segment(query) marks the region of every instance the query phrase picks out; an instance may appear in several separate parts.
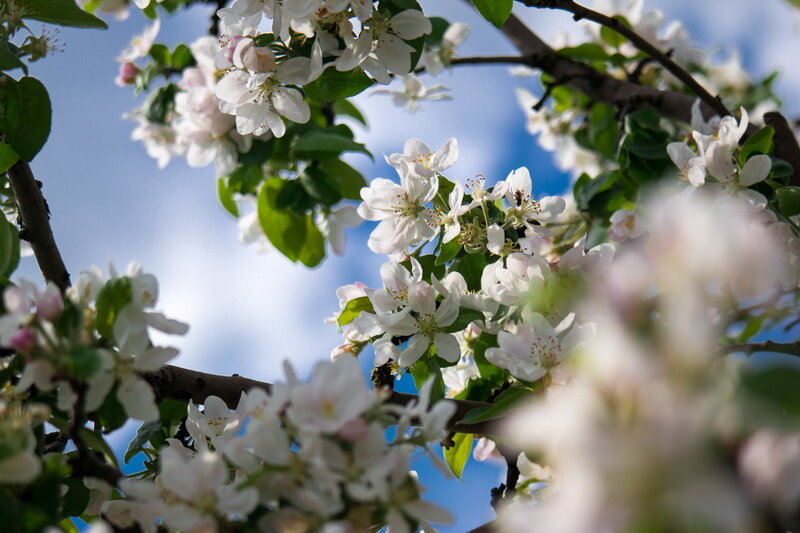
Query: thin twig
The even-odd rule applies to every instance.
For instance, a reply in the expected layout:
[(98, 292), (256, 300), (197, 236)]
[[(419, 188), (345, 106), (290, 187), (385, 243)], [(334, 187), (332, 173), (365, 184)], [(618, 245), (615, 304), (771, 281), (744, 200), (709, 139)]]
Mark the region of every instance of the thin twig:
[(70, 278), (53, 236), (49, 220), (49, 210), (40, 189), (40, 185), (34, 177), (28, 164), (21, 159), (8, 170), (8, 177), (16, 199), (21, 220), (22, 231), (19, 236), (30, 243), (39, 266), (45, 280), (51, 281), (64, 292), (70, 285)]
[(670, 57), (616, 18), (611, 17), (585, 7), (571, 0), (516, 0), (530, 7), (565, 10), (572, 13), (575, 20), (587, 19), (609, 28), (626, 38), (638, 49), (646, 54), (663, 66), (720, 116), (725, 116), (731, 114), (719, 97), (713, 96), (690, 74)]
[(753, 353), (761, 352), (782, 353), (800, 357), (800, 342), (790, 343), (781, 343), (770, 341), (741, 344), (733, 344), (722, 346), (721, 349), (724, 353), (738, 353), (742, 352), (749, 355)]

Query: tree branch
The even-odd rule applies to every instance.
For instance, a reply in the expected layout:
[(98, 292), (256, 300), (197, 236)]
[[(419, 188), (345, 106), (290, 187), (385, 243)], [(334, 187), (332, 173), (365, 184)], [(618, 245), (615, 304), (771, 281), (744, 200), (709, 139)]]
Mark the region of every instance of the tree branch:
[(646, 54), (659, 63), (682, 82), (708, 106), (721, 116), (731, 115), (719, 97), (713, 96), (701, 85), (682, 67), (675, 62), (669, 55), (664, 53), (619, 20), (587, 8), (570, 0), (516, 0), (530, 7), (564, 10), (572, 13), (575, 20), (587, 19), (609, 28), (626, 38), (638, 49)]
[(800, 357), (800, 342), (790, 343), (779, 343), (771, 341), (764, 341), (764, 342), (741, 344), (732, 344), (723, 346), (720, 348), (722, 352), (727, 354), (743, 352), (749, 355), (758, 352), (764, 352), (781, 353)]
[(49, 210), (40, 189), (40, 184), (34, 177), (28, 164), (21, 159), (7, 171), (10, 184), (15, 195), (21, 221), (20, 238), (30, 242), (39, 266), (45, 280), (53, 282), (64, 292), (70, 285), (70, 278), (53, 236), (49, 221)]
[[(144, 379), (152, 386), (158, 398), (167, 398), (198, 403), (203, 403), (208, 396), (213, 395), (219, 397), (232, 409), (236, 408), (242, 393), (254, 388), (259, 388), (270, 392), (272, 384), (235, 375), (229, 376), (216, 375), (182, 368), (171, 365), (167, 365), (160, 370), (143, 374)], [(478, 408), (487, 407), (489, 403), (447, 399), (456, 404), (456, 412), (447, 424), (447, 429), (454, 432), (478, 434), (492, 434), (496, 431), (490, 421), (471, 424), (458, 424), (470, 410)], [(386, 402), (398, 405), (406, 405), (418, 399), (416, 395), (392, 391)]]
[(798, 140), (792, 128), (786, 118), (781, 114), (777, 112), (769, 112), (764, 115), (765, 124), (772, 127), (775, 131), (774, 139), (775, 149), (775, 154), (792, 165), (794, 172), (789, 179), (789, 184), (795, 186), (800, 186), (800, 145), (798, 145)]
[(525, 65), (529, 63), (529, 58), (522, 56), (487, 56), (483, 57), (473, 57), (453, 58), (450, 62), (451, 65), (470, 65), (493, 64), (520, 64)]

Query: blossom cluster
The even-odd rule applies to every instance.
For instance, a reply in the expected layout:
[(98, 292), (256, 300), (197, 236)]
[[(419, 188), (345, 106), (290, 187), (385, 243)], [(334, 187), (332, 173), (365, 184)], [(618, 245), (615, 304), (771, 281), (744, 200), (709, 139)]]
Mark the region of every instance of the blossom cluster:
[[(574, 532), (595, 528), (617, 530), (654, 524), (732, 531), (759, 523), (759, 506), (766, 502), (784, 510), (799, 503), (775, 500), (776, 468), (796, 463), (798, 455), (792, 439), (772, 430), (761, 430), (742, 449), (738, 469), (714, 451), (720, 448), (734, 449), (753, 428), (732, 397), (745, 367), (737, 361), (720, 357), (719, 339), (725, 337), (731, 323), (719, 293), (719, 285), (738, 287), (761, 297), (779, 289), (780, 271), (786, 268), (779, 253), (781, 245), (747, 201), (739, 198), (720, 204), (719, 191), (704, 191), (691, 195), (670, 193), (649, 201), (648, 238), (621, 250), (602, 284), (593, 284), (586, 304), (603, 334), (586, 346), (579, 363), (571, 368), (573, 378), (563, 387), (548, 389), (547, 393), (507, 422), (509, 442), (546, 466), (535, 465), (525, 456), (519, 463), (528, 479), (518, 498), (501, 512), (501, 531), (518, 531), (533, 521), (548, 530)], [(770, 461), (765, 458), (765, 449), (785, 449)], [(642, 318), (653, 312), (664, 318), (656, 322)], [(712, 494), (715, 505), (707, 505)]]
[[(482, 355), (489, 364), (509, 372), (519, 383), (530, 384), (546, 378), (560, 381), (560, 365), (578, 349), (580, 337), (593, 328), (588, 317), (576, 314), (570, 304), (587, 276), (602, 276), (613, 258), (613, 246), (605, 243), (586, 251), (583, 239), (575, 238), (560, 257), (552, 254), (555, 221), (566, 215), (567, 201), (561, 196), (534, 197), (530, 172), (521, 167), (488, 188), (482, 176), (468, 182), (466, 187), (441, 175), (457, 160), (457, 141), (451, 138), (440, 150), (433, 150), (418, 139), (407, 141), (403, 152), (387, 156), (387, 161), (397, 170), (401, 183), (378, 177), (363, 191), (359, 214), (366, 219), (380, 222), (370, 235), (369, 248), (392, 259), (380, 268), (382, 287), (374, 289), (359, 283), (338, 289), (341, 312), (332, 321), (344, 327), (345, 343), (333, 351), (335, 357), (345, 353), (358, 353), (370, 342), (375, 347), (375, 364), (414, 371), (417, 361), (440, 364), (450, 396), (463, 392), (470, 378), (479, 376), (471, 346), (483, 333), (495, 339)], [(431, 256), (419, 251), (438, 236), (439, 242)]]
[[(667, 21), (660, 9), (645, 9), (645, 0), (594, 0), (593, 9), (623, 21), (636, 33), (661, 50), (669, 51), (670, 58), (691, 73), (696, 80), (713, 94), (717, 94), (752, 109), (756, 120), (760, 121), (764, 113), (778, 108), (777, 97), (771, 95), (771, 76), (759, 83), (753, 82), (743, 68), (739, 54), (733, 50), (725, 61), (719, 61), (715, 55), (695, 46), (688, 31), (680, 21)], [(527, 128), (543, 149), (554, 153), (558, 167), (576, 177), (583, 173), (593, 176), (610, 166), (608, 154), (599, 153), (579, 140), (588, 115), (580, 96), (575, 96), (558, 81), (542, 76), (542, 85), (555, 102), (551, 107), (526, 88), (516, 89), (518, 102), (525, 114)], [(557, 33), (551, 45), (565, 55), (589, 62), (602, 61), (604, 70), (617, 77), (660, 89), (680, 90), (682, 85), (680, 81), (656, 63), (643, 59), (641, 52), (625, 39), (615, 33), (592, 22), (585, 21), (581, 24), (586, 39), (577, 40), (565, 33)], [(771, 96), (754, 101), (752, 97), (755, 87), (763, 88)], [(530, 76), (534, 72), (526, 67), (516, 67), (512, 71), (515, 75)]]
[[(158, 471), (154, 479), (126, 479), (120, 486), (126, 497), (105, 502), (101, 515), (118, 527), (126, 528), (138, 524), (144, 532), (156, 532), (159, 524), (175, 531), (216, 531), (225, 520), (268, 531), (359, 531), (386, 524), (396, 532), (410, 532), (419, 527), (430, 529), (429, 522), (450, 522), (449, 513), (420, 497), (424, 490), (408, 467), (413, 453), (442, 438), (445, 426), (456, 407), (447, 401), (429, 404), (430, 387), (423, 388), (418, 400), (407, 405), (387, 404), (382, 390), (368, 389), (355, 358), (341, 358), (335, 362), (318, 364), (308, 382), (300, 382), (287, 362), (287, 383), (273, 385), (270, 391), (254, 388), (244, 394), (233, 412), (220, 398), (208, 396), (203, 410), (190, 403), (186, 423), (188, 440), (170, 439), (158, 456)], [(398, 425), (389, 438), (386, 430), (389, 425)], [(421, 423), (421, 428), (411, 428), (412, 423)]]
[[(132, 264), (122, 276), (111, 266), (111, 279), (106, 279), (98, 268), (82, 273), (64, 298), (58, 288), (50, 282), (43, 291), (23, 280), (6, 288), (3, 293), (5, 313), (0, 319), (0, 345), (16, 351), (22, 374), (13, 389), (14, 395), (22, 395), (32, 387), (39, 392), (57, 391), (57, 408), (68, 413), (78, 400), (85, 412), (98, 410), (112, 390), (128, 417), (140, 420), (155, 420), (159, 417), (152, 389), (140, 376), (140, 372), (155, 371), (179, 354), (177, 348), (154, 346), (150, 336), (151, 330), (180, 335), (187, 333), (188, 326), (153, 309), (157, 302), (158, 286), (155, 277), (142, 271), (140, 265)], [(79, 398), (74, 388), (75, 383), (84, 383), (85, 389)]]

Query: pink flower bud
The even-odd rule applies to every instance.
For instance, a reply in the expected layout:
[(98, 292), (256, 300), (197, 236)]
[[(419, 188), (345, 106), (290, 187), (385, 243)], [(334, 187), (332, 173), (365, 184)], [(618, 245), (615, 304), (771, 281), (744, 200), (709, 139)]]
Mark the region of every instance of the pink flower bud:
[(15, 351), (22, 354), (25, 354), (31, 351), (36, 345), (36, 337), (33, 331), (27, 327), (23, 327), (13, 334), (10, 338), (10, 347)]
[(140, 69), (134, 64), (130, 62), (125, 62), (120, 65), (119, 73), (114, 82), (119, 86), (124, 86), (133, 84), (135, 77), (138, 73)]
[(234, 63), (234, 53), (240, 41), (246, 38), (243, 36), (233, 36), (228, 42), (224, 54), (227, 61), (232, 64)]
[(48, 286), (46, 290), (38, 294), (35, 301), (36, 307), (36, 313), (39, 318), (48, 321), (52, 321), (63, 311), (64, 305), (60, 292), (57, 288)]
[(347, 441), (352, 442), (360, 441), (366, 438), (369, 432), (369, 428), (363, 417), (359, 416), (348, 421), (344, 424), (339, 433), (340, 437)]

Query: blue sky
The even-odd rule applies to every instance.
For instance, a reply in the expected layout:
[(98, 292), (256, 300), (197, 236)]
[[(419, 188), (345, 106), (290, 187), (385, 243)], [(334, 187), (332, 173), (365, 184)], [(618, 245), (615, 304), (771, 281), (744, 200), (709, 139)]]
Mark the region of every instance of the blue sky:
[[(161, 308), (170, 316), (189, 322), (193, 328), (185, 338), (170, 340), (182, 350), (178, 365), (209, 372), (236, 373), (263, 380), (281, 379), (281, 362), (287, 358), (305, 375), (315, 361), (324, 360), (340, 339), (334, 328), (321, 322), (337, 309), (335, 288), (357, 280), (377, 287), (379, 266), (385, 260), (365, 248), (370, 224), (350, 232), (347, 254), (331, 258), (314, 271), (290, 263), (277, 253), (263, 254), (238, 244), (236, 222), (216, 204), (213, 168), (191, 169), (177, 159), (161, 171), (138, 143), (129, 140), (133, 124), (121, 116), (139, 104), (129, 90), (115, 87), (116, 55), (148, 22), (135, 12), (127, 21), (109, 21), (110, 31), (61, 30), (64, 51), (32, 66), (32, 74), (45, 82), (54, 104), (53, 129), (49, 141), (32, 166), (50, 206), (55, 234), (72, 276), (95, 263), (105, 269), (110, 260), (120, 267), (136, 259), (161, 281)], [(394, 176), (381, 155), (401, 151), (405, 139), (417, 136), (436, 148), (452, 135), (458, 138), (462, 156), (449, 175), (463, 180), (480, 172), (494, 180), (523, 165), (531, 168), (536, 194), (561, 193), (569, 183), (524, 129), (524, 118), (513, 95), (516, 85), (538, 90), (536, 79), (513, 79), (503, 67), (467, 67), (440, 75), (435, 81), (451, 87), (454, 101), (426, 103), (421, 112), (411, 115), (393, 106), (387, 96), (364, 94), (356, 99), (369, 119), (369, 130), (360, 129), (357, 136), (377, 155), (375, 164), (357, 154), (350, 159), (369, 178)], [(683, 20), (702, 47), (725, 51), (732, 45), (741, 46), (747, 67), (757, 75), (785, 66), (779, 89), (787, 98), (800, 87), (800, 71), (789, 71), (793, 59), (786, 51), (798, 49), (799, 17), (780, 0), (759, 2), (759, 28), (754, 29), (750, 0), (661, 0), (647, 3)], [(499, 468), (472, 462), (465, 471), (465, 482), (444, 480), (426, 464), (419, 465), (421, 479), (430, 489), (428, 496), (459, 515), (459, 521), (443, 531), (465, 531), (490, 519), (489, 488), (498, 483)], [(479, 20), (462, 0), (423, 1), (428, 14), (469, 23), (474, 31), (460, 51), (462, 56), (508, 54), (515, 52), (496, 29)], [(209, 8), (202, 5), (164, 20), (160, 41), (172, 45), (200, 37), (208, 25)], [(517, 7), (517, 13), (545, 37), (562, 27), (579, 35), (579, 30), (565, 14)], [(18, 274), (36, 280), (41, 278), (32, 259), (24, 259)], [(135, 427), (134, 423), (113, 437), (116, 446), (124, 446)], [(788, 107), (800, 113), (800, 101)]]

